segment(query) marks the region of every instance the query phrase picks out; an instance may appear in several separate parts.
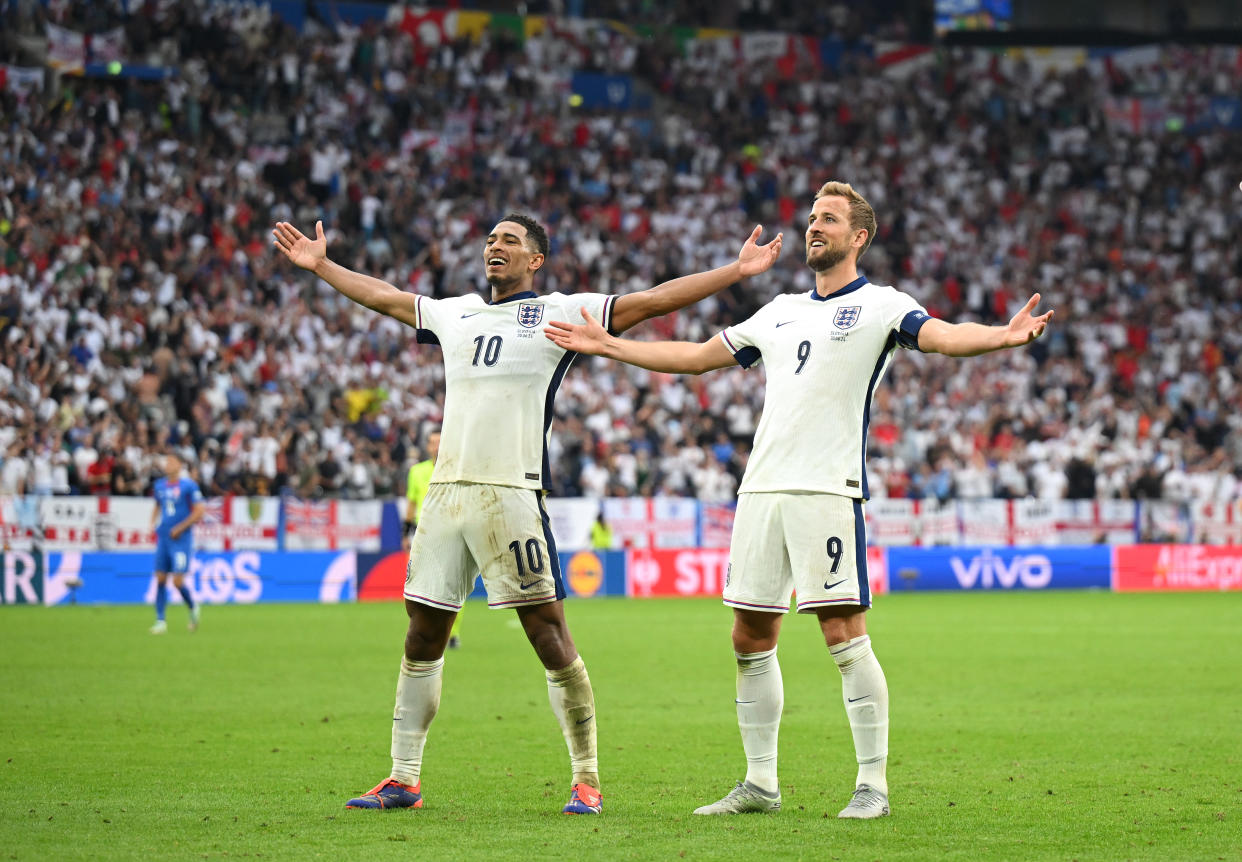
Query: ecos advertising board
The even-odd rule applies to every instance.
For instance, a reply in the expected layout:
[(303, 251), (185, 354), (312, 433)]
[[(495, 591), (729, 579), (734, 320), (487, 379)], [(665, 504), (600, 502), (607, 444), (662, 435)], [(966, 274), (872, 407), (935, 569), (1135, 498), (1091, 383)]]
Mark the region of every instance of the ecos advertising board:
[[(308, 552), (284, 552), (239, 551), (195, 554), (186, 578), (194, 597), (208, 604), (304, 601), (331, 603), (356, 600), (356, 557), (354, 551)], [(153, 553), (54, 552), (46, 555), (42, 582), (43, 588), (42, 603), (49, 605), (72, 602), (89, 603), (150, 603), (154, 600)], [(169, 591), (170, 602), (181, 601), (176, 589)]]
[(890, 590), (894, 592), (917, 590), (1027, 590), (1095, 588), (1108, 589), (1110, 585), (1111, 555), (1109, 546), (1076, 546), (994, 547), (892, 548), (888, 549), (888, 577)]

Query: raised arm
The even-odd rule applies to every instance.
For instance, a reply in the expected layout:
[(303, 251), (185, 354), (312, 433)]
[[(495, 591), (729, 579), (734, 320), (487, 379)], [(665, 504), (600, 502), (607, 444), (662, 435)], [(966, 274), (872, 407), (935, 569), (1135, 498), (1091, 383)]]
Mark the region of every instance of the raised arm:
[(416, 295), (402, 291), (385, 281), (350, 270), (328, 259), (326, 255), (326, 240), (321, 220), (316, 225), (316, 238), (312, 240), (303, 235), (297, 228), (286, 222), (278, 222), (273, 231), (274, 243), (292, 263), (316, 275), (352, 301), (414, 327), (416, 318)]
[(736, 262), (710, 271), (677, 278), (648, 289), (619, 297), (614, 304), (611, 327), (617, 332), (622, 332), (647, 319), (666, 314), (695, 303), (745, 278), (764, 272), (773, 265), (779, 256), (783, 241), (783, 232), (765, 246), (758, 246), (757, 241), (762, 232), (762, 225), (757, 225), (743, 246)]
[(699, 374), (735, 364), (735, 358), (718, 336), (702, 343), (682, 342), (643, 342), (624, 339), (609, 334), (587, 310), (583, 309), (584, 325), (551, 320), (545, 329), (545, 335), (559, 346), (569, 351), (604, 356), (657, 372)]
[(934, 352), (957, 357), (973, 356), (1002, 349), (1025, 345), (1040, 337), (1054, 314), (1053, 309), (1036, 317), (1031, 315), (1041, 298), (1036, 292), (1006, 326), (990, 326), (969, 322), (953, 324), (932, 318), (927, 320), (919, 330), (918, 339), (919, 349), (925, 352)]

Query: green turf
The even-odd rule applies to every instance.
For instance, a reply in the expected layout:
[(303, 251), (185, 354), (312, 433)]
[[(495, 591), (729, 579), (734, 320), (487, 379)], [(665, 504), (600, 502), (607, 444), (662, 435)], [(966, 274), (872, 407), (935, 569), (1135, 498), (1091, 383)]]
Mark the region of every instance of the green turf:
[(182, 608), (172, 608), (167, 636), (150, 637), (146, 608), (0, 608), (0, 859), (240, 857), (437, 860), (494, 858), (639, 859), (1242, 859), (1242, 595), (1114, 595), (1103, 593), (906, 594), (881, 599), (870, 624), (891, 687), (891, 819), (850, 823), (834, 819), (852, 787), (855, 765), (836, 672), (810, 618), (789, 618), (780, 650), (787, 695), (781, 742), (784, 808), (778, 815), (696, 819), (689, 811), (724, 794), (745, 771), (734, 717), (729, 612), (714, 600), (573, 601), (567, 611), (596, 690), (606, 808), (603, 817), (563, 817), (569, 766), (539, 667), (509, 612), (468, 608), (463, 649), (449, 654), (442, 707), (428, 739), (424, 811), (346, 812), (342, 803), (387, 775), (389, 722), (404, 622), (400, 605), (209, 607), (200, 633), (186, 633)]

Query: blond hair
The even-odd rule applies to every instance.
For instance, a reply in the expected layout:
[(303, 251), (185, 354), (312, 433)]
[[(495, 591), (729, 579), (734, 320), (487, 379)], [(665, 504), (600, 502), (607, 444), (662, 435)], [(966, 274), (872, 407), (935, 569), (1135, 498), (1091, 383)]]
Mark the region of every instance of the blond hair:
[(848, 183), (831, 180), (822, 185), (815, 196), (815, 200), (828, 196), (836, 196), (844, 198), (849, 202), (850, 222), (851, 229), (856, 230), (862, 229), (867, 231), (866, 241), (859, 251), (856, 259), (860, 259), (869, 247), (876, 233), (876, 222), (874, 210), (867, 200)]

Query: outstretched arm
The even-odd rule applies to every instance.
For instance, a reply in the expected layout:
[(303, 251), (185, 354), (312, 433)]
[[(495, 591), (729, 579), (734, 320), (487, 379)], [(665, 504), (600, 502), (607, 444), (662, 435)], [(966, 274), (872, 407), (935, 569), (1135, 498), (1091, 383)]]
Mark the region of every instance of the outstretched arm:
[(613, 306), (612, 327), (615, 332), (622, 332), (647, 319), (666, 314), (695, 303), (745, 278), (764, 272), (774, 264), (780, 253), (783, 241), (783, 232), (765, 246), (758, 246), (757, 241), (762, 232), (762, 225), (757, 225), (741, 250), (737, 261), (710, 271), (677, 278), (640, 292), (625, 295), (618, 298)]
[(545, 336), (567, 351), (604, 356), (657, 372), (699, 374), (735, 364), (735, 358), (718, 336), (702, 343), (684, 342), (644, 342), (622, 339), (608, 333), (587, 310), (583, 309), (584, 325), (551, 320), (545, 329)]
[(1025, 345), (1040, 337), (1055, 313), (1052, 309), (1039, 316), (1032, 316), (1032, 312), (1040, 300), (1040, 294), (1035, 293), (1006, 326), (988, 326), (971, 322), (952, 324), (932, 318), (927, 320), (919, 330), (918, 341), (919, 349), (925, 352), (934, 352), (957, 357), (973, 356), (997, 350)]
[(405, 292), (382, 280), (350, 270), (328, 259), (326, 255), (326, 240), (321, 220), (316, 225), (316, 237), (313, 241), (288, 222), (278, 222), (273, 230), (274, 244), (294, 264), (317, 275), (346, 297), (366, 307), (394, 318), (413, 327), (416, 320), (416, 295)]

